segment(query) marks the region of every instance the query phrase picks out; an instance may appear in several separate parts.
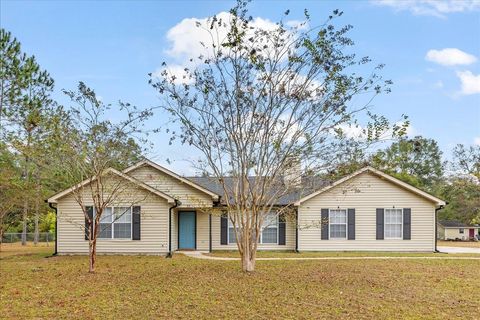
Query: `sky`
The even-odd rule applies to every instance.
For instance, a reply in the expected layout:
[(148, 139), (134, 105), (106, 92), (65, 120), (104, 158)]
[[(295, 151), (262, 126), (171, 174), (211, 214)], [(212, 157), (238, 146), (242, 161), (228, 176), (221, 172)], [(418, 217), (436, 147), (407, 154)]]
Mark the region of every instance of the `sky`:
[[(377, 97), (372, 104), (372, 112), (384, 115), (393, 122), (399, 120), (402, 114), (408, 115), (411, 125), (408, 131), (410, 136), (419, 135), (437, 140), (446, 158), (450, 157), (452, 148), (457, 144), (480, 145), (480, 1), (382, 0), (378, 1), (253, 1), (250, 5), (250, 15), (268, 21), (277, 22), (286, 10), (290, 10), (289, 20), (301, 20), (305, 9), (309, 10), (313, 25), (323, 23), (334, 8), (344, 12), (337, 25), (351, 24), (354, 28), (349, 36), (355, 41), (355, 50), (359, 56), (368, 55), (375, 62), (387, 65), (381, 75), (393, 81), (392, 93)], [(161, 102), (157, 93), (148, 83), (149, 74), (159, 70), (163, 61), (178, 65), (184, 63), (187, 56), (195, 54), (199, 37), (194, 27), (194, 21), (227, 11), (234, 5), (234, 1), (16, 1), (1, 0), (0, 5), (0, 26), (11, 32), (21, 42), (23, 51), (35, 56), (41, 67), (49, 72), (55, 81), (54, 98), (61, 103), (69, 104), (61, 89), (74, 90), (80, 80), (93, 88), (105, 103), (114, 103), (119, 100), (132, 103), (140, 107), (158, 106)], [(193, 174), (190, 162), (198, 157), (198, 153), (190, 147), (168, 144), (169, 137), (164, 131), (151, 137), (155, 145), (148, 157), (182, 174)], [(148, 127), (166, 127), (169, 117), (158, 111), (149, 122)]]

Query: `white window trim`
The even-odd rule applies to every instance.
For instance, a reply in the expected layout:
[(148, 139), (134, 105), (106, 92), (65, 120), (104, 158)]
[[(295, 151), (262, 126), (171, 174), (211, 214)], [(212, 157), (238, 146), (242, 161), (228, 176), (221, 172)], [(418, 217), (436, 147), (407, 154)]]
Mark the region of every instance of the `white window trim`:
[(459, 234), (464, 234), (465, 232), (464, 233), (465, 228), (459, 228)]
[[(259, 244), (272, 245), (278, 245), (279, 241), (279, 216), (276, 212), (275, 214), (276, 216), (276, 234), (277, 232), (276, 242), (263, 243), (263, 227), (261, 228), (260, 233)], [(235, 244), (236, 244), (236, 240), (235, 242), (230, 242), (230, 233), (231, 235), (230, 229), (235, 227), (234, 226), (229, 216), (228, 219), (227, 238), (228, 245)], [(266, 227), (270, 227), (272, 225), (270, 225)]]
[[(329, 228), (328, 233), (329, 239), (342, 240), (347, 240), (348, 238), (348, 209), (338, 208), (336, 209), (327, 209), (329, 210), (328, 217)], [(330, 217), (331, 216), (330, 211), (333, 210), (341, 210), (345, 211), (346, 215), (346, 223), (345, 221), (346, 230), (345, 237), (332, 237), (331, 234), (331, 225), (332, 225)], [(342, 225), (344, 224), (336, 223), (334, 224), (337, 225)]]
[[(105, 238), (97, 237), (97, 240), (104, 241), (132, 241), (133, 237), (133, 208), (134, 207), (130, 206), (131, 220), (130, 225), (131, 223), (130, 238), (114, 238), (114, 226), (115, 222), (113, 221), (114, 213), (114, 208), (117, 207), (126, 207), (124, 206), (110, 206), (105, 208), (110, 208), (111, 210), (111, 214), (112, 220), (110, 223), (112, 227), (111, 230), (111, 237), (109, 238)], [(93, 217), (95, 217), (95, 207), (93, 207)], [(99, 222), (99, 226), (101, 224), (100, 220)]]
[[(395, 240), (403, 240), (404, 228), (404, 212), (403, 208), (384, 208), (384, 239)], [(385, 220), (386, 210), (401, 210), (401, 233), (400, 237), (387, 237), (386, 235), (386, 231), (385, 224), (386, 226)]]

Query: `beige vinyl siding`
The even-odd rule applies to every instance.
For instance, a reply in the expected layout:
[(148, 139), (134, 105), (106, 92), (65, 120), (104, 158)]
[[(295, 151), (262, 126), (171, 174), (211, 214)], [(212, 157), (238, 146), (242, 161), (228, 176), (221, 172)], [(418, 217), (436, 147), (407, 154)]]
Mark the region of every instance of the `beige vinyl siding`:
[[(168, 252), (168, 216), (169, 204), (163, 199), (148, 192), (141, 202), (135, 204), (141, 207), (141, 240), (134, 240), (116, 239), (112, 240), (98, 239), (97, 244), (97, 250), (99, 254), (106, 253), (147, 254), (164, 254)], [(57, 245), (59, 254), (88, 254), (88, 241), (85, 240), (84, 231), (85, 218), (82, 210), (71, 194), (59, 200), (57, 205), (58, 221)], [(130, 206), (133, 202), (125, 202), (124, 204)], [(93, 205), (86, 201), (85, 205)]]
[[(290, 221), (286, 221), (286, 245), (270, 244), (258, 244), (258, 250), (295, 250), (295, 224)], [(237, 250), (237, 246), (235, 243), (226, 245), (221, 245), (221, 241), (220, 237), (221, 231), (220, 216), (216, 215), (212, 215), (212, 250)]]
[(456, 239), (467, 240), (469, 239), (470, 229), (474, 229), (474, 236), (477, 236), (479, 233), (479, 229), (478, 227), (464, 228), (464, 234), (460, 233), (460, 228), (454, 227), (456, 228), (444, 228), (445, 232), (445, 235), (444, 239), (447, 240), (454, 240)]
[(150, 166), (143, 166), (131, 171), (127, 174), (167, 194), (176, 199), (181, 201), (181, 206), (190, 208), (201, 207), (212, 207), (213, 204), (211, 196), (185, 183)]
[(445, 229), (442, 225), (438, 224), (437, 225), (437, 239), (444, 240), (445, 238)]
[[(299, 232), (298, 247), (300, 251), (433, 251), (435, 244), (435, 207), (433, 203), (417, 195), (379, 177), (370, 173), (363, 173), (323, 193), (306, 201), (298, 208)], [(393, 208), (411, 208), (411, 240), (392, 239), (376, 240), (376, 208)], [(321, 240), (321, 208), (335, 209), (339, 208), (344, 209), (355, 208), (355, 217), (356, 223), (355, 228), (356, 240)]]
[(209, 249), (209, 214), (205, 212), (200, 211), (196, 211), (196, 231), (197, 233), (196, 238), (196, 242), (197, 250), (202, 251), (208, 251)]

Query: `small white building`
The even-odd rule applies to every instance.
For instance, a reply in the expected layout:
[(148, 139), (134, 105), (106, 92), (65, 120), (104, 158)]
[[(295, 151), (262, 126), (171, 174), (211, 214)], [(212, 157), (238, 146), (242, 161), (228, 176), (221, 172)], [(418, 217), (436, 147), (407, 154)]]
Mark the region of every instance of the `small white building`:
[(439, 240), (463, 240), (478, 239), (480, 232), (480, 225), (468, 225), (464, 223), (458, 221), (450, 220), (438, 221), (438, 229), (437, 235)]

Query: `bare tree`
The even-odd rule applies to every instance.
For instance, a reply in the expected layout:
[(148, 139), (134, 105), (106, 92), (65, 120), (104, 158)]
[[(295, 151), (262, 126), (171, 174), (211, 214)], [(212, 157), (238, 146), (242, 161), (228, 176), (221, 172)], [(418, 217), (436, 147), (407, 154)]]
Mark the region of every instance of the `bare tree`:
[[(94, 272), (95, 268), (97, 239), (102, 231), (100, 226), (107, 207), (118, 205), (129, 207), (145, 199), (146, 195), (142, 187), (147, 188), (143, 183), (123, 174), (119, 170), (141, 159), (144, 149), (139, 145), (148, 146), (145, 136), (144, 122), (152, 115), (151, 110), (141, 110), (127, 103), (120, 103), (116, 115), (123, 118), (117, 122), (109, 121), (109, 111), (113, 106), (103, 104), (97, 97), (94, 91), (81, 82), (77, 91), (64, 91), (74, 104), (69, 110), (71, 118), (69, 124), (65, 123), (65, 132), (58, 139), (58, 146), (61, 157), (59, 167), (62, 171), (62, 176), (66, 178), (73, 186), (71, 190), (73, 197), (82, 210), (85, 217), (86, 224), (76, 222), (86, 233), (89, 243), (89, 258), (90, 262), (89, 271)], [(121, 219), (124, 213), (119, 213), (109, 222), (113, 223), (117, 219)]]
[[(391, 136), (405, 131), (405, 127), (397, 125), (391, 126), (386, 118), (368, 112), (373, 96), (389, 91), (390, 81), (385, 81), (376, 73), (383, 65), (369, 68), (369, 57), (357, 59), (351, 49), (353, 42), (346, 34), (352, 27), (348, 25), (337, 30), (331, 22), (343, 14), (336, 9), (325, 24), (312, 28), (309, 14), (305, 10), (305, 21), (292, 27), (282, 21), (266, 27), (248, 15), (247, 1), (239, 1), (229, 14), (211, 18), (206, 23), (198, 22), (199, 32), (207, 32), (211, 41), (203, 43), (204, 53), (190, 60), (179, 76), (164, 62), (165, 70), (150, 81), (164, 99), (164, 108), (180, 128), (173, 130), (172, 138), (197, 148), (203, 156), (198, 165), (220, 182), (224, 195), (225, 208), (235, 231), (237, 246), (241, 256), (243, 271), (254, 271), (257, 248), (261, 231), (272, 214), (279, 215), (295, 209), (289, 206), (277, 206), (285, 196), (295, 194), (299, 196), (308, 192), (315, 186), (306, 182), (306, 176), (319, 174), (338, 163), (344, 155), (361, 147), (365, 147), (387, 135)], [(359, 126), (357, 119), (365, 120), (364, 128)]]

